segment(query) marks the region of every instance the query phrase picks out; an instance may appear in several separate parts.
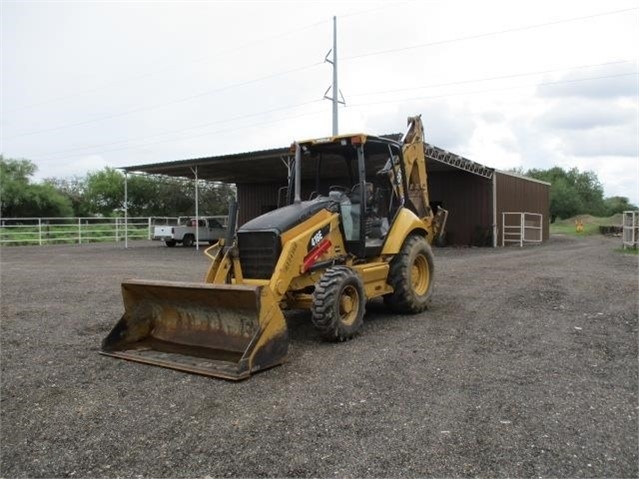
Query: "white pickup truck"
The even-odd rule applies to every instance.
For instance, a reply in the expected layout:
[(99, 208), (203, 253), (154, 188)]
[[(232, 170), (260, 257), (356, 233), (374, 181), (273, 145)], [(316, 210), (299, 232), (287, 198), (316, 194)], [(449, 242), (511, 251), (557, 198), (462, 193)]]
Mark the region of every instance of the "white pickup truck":
[(169, 247), (173, 247), (179, 243), (186, 247), (194, 246), (196, 239), (196, 229), (199, 242), (206, 242), (213, 244), (226, 235), (226, 229), (218, 219), (202, 217), (197, 220), (193, 219), (186, 220), (184, 224), (156, 226), (154, 228), (153, 240), (162, 241)]

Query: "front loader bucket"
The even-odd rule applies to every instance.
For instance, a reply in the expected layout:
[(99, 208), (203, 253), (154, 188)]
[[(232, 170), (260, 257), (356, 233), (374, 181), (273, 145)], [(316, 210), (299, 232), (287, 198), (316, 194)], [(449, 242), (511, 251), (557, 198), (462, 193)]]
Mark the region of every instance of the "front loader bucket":
[(130, 280), (122, 283), (122, 289), (125, 313), (102, 343), (101, 354), (193, 373), (235, 380), (247, 378), (250, 374), (283, 363), (288, 349), (288, 332), (285, 320), (277, 302), (267, 287), (258, 286)]

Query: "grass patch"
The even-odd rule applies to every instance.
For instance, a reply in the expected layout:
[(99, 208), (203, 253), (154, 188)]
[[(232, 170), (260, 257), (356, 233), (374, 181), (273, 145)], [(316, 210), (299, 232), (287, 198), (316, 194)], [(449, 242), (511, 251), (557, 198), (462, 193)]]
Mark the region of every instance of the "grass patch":
[[(596, 217), (589, 215), (578, 215), (574, 217), (566, 219), (559, 219), (554, 223), (550, 223), (550, 234), (561, 234), (575, 236), (588, 236), (600, 234), (599, 226), (620, 226), (622, 223), (622, 214), (617, 214), (610, 217)], [(582, 232), (576, 232), (576, 222), (579, 221), (583, 224), (584, 228)]]
[(584, 230), (581, 232), (577, 232), (576, 227), (574, 223), (560, 222), (562, 223), (557, 222), (550, 224), (550, 234), (561, 234), (577, 236), (588, 236), (592, 235), (599, 234), (599, 225), (594, 223), (590, 223), (584, 224)]
[(637, 248), (626, 248), (620, 247), (614, 249), (615, 252), (623, 254), (639, 256), (639, 249)]
[[(6, 227), (0, 230), (0, 243), (9, 246), (38, 245), (41, 237), (42, 244), (60, 244), (104, 242), (116, 242), (116, 236), (119, 241), (124, 241), (124, 231), (121, 225), (116, 233), (116, 225), (101, 224), (97, 225), (83, 225), (80, 234), (77, 227), (66, 225), (44, 225), (40, 233), (38, 226), (16, 226)], [(128, 240), (147, 239), (148, 235), (148, 228), (139, 226), (128, 226)]]

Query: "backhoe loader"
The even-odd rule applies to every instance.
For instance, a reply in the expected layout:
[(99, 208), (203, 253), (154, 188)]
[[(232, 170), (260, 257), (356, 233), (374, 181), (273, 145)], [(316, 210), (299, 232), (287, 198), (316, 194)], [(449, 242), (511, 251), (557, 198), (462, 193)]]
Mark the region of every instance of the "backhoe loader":
[(281, 364), (287, 355), (289, 339), (283, 309), (307, 309), (320, 336), (327, 340), (340, 341), (351, 339), (361, 330), (367, 300), (381, 296), (391, 310), (400, 313), (419, 313), (427, 308), (432, 294), (434, 271), (433, 256), (430, 245), (443, 231), (448, 213), (441, 208), (435, 213), (429, 203), (421, 116), (408, 118), (408, 130), (401, 141), (363, 134), (346, 135), (296, 142), (290, 147), (295, 158), (290, 173), (286, 205), (247, 222), (205, 252), (211, 261), (204, 283), (129, 280), (121, 283), (125, 313), (102, 343), (101, 354), (235, 381), (245, 379), (253, 373)]

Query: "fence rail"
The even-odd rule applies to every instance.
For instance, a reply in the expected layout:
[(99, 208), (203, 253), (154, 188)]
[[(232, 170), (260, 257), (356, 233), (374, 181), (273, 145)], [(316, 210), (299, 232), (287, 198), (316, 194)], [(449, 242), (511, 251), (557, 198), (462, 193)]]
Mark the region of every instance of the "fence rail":
[(524, 212), (504, 212), (502, 215), (502, 247), (509, 243), (518, 243), (521, 248), (526, 243), (541, 243), (543, 239), (543, 214)]
[(623, 244), (623, 248), (637, 248), (639, 245), (639, 211), (624, 211), (623, 216), (622, 228)]
[(72, 243), (81, 244), (95, 242), (116, 242), (130, 240), (152, 239), (154, 225), (178, 224), (178, 217), (130, 217), (126, 219), (122, 217), (108, 218), (82, 217), (67, 217), (63, 218), (0, 218), (0, 245), (38, 245)]

